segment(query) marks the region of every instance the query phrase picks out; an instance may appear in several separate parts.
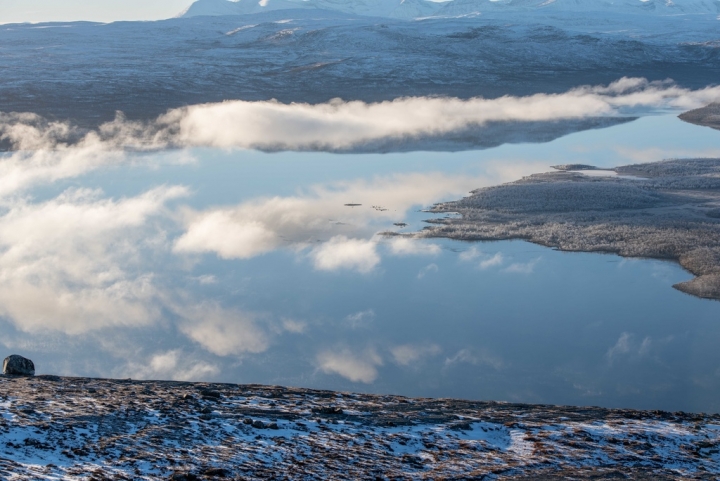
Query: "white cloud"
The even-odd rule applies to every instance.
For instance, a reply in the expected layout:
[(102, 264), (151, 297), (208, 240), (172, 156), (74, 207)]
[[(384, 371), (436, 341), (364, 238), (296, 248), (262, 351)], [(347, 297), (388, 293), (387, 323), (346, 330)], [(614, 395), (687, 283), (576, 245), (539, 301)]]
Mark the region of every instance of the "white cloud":
[(206, 147), (304, 150), (351, 149), (372, 142), (447, 134), (493, 122), (553, 121), (619, 114), (628, 110), (635, 114), (660, 109), (692, 109), (720, 100), (720, 87), (710, 87), (698, 90), (683, 89), (671, 83), (624, 78), (607, 86), (586, 86), (558, 94), (538, 94), (526, 97), (474, 98), (470, 99), (411, 97), (376, 103), (335, 100), (323, 104), (281, 103), (274, 101), (228, 101), (220, 103), (195, 105), (172, 110), (150, 122), (129, 121), (121, 115), (94, 131), (84, 132), (66, 122), (51, 122), (29, 113), (0, 114), (0, 139), (10, 142), (20, 151), (4, 157), (0, 163), (0, 196), (26, 188), (34, 183), (47, 182), (76, 176), (100, 166), (128, 162), (123, 150), (161, 150), (170, 147)]
[(353, 314), (347, 316), (345, 320), (351, 328), (357, 328), (366, 326), (375, 319), (376, 315), (373, 309), (368, 309), (368, 310), (357, 312)]
[(441, 351), (440, 347), (434, 344), (422, 345), (416, 345), (406, 344), (393, 347), (390, 350), (394, 360), (398, 364), (404, 366), (408, 366), (417, 362), (426, 357), (433, 356), (439, 354)]
[[(343, 235), (348, 238), (371, 237), (375, 231), (391, 222), (402, 220), (409, 209), (418, 204), (425, 205), (464, 194), (474, 187), (491, 183), (489, 179), (429, 173), (393, 175), (373, 179), (314, 186), (306, 192), (294, 196), (257, 199), (229, 207), (213, 208), (202, 211), (185, 210), (182, 218), (187, 230), (176, 242), (174, 249), (176, 253), (214, 253), (223, 258), (250, 258), (281, 247), (302, 248), (321, 240)], [(414, 244), (409, 241), (395, 245), (399, 252), (435, 252), (438, 248), (420, 241)], [(392, 207), (381, 212), (369, 207), (375, 202)], [(344, 206), (350, 200), (363, 205), (355, 208)], [(365, 245), (366, 253), (375, 246)]]
[(440, 245), (424, 242), (420, 240), (406, 237), (395, 237), (389, 241), (390, 252), (394, 255), (404, 256), (411, 255), (420, 255), (437, 256), (441, 251)]
[(477, 265), (478, 269), (484, 270), (501, 265), (505, 262), (505, 258), (503, 254), (499, 252), (492, 255), (484, 253), (475, 247), (473, 247), (459, 254), (459, 259), (464, 262), (469, 262), (474, 261), (479, 258), (483, 259)]
[(328, 241), (313, 249), (309, 254), (313, 261), (315, 269), (326, 271), (333, 271), (343, 269), (351, 269), (356, 270), (362, 273), (370, 273), (380, 262), (380, 257), (376, 250), (376, 242), (371, 240), (355, 239), (350, 239), (342, 235), (333, 237)]
[(303, 321), (287, 318), (283, 318), (281, 321), (281, 326), (284, 331), (296, 334), (300, 334), (304, 332), (307, 328), (307, 323)]
[(180, 381), (206, 381), (218, 375), (220, 371), (216, 365), (198, 359), (179, 350), (169, 350), (169, 351), (157, 353), (151, 356), (143, 362), (128, 362), (121, 371), (121, 375), (135, 379), (173, 380)]
[(435, 264), (433, 263), (426, 266), (418, 272), (417, 277), (418, 279), (422, 279), (427, 275), (430, 273), (434, 273), (439, 271), (439, 267)]
[(464, 262), (468, 262), (473, 260), (480, 256), (484, 255), (480, 250), (473, 246), (469, 249), (460, 253), (459, 255), (459, 259)]
[(505, 364), (502, 359), (485, 349), (470, 349), (466, 348), (458, 351), (454, 356), (447, 358), (444, 363), (447, 368), (457, 364), (485, 365), (493, 368), (497, 370), (503, 368)]
[(514, 263), (509, 266), (503, 270), (504, 272), (511, 273), (525, 274), (528, 275), (533, 273), (536, 265), (540, 262), (541, 258), (537, 258), (525, 263)]
[(179, 253), (205, 252), (210, 251), (225, 259), (235, 258), (243, 259), (250, 258), (269, 251), (277, 247), (278, 240), (276, 234), (259, 221), (247, 220), (238, 216), (231, 210), (215, 210), (208, 212), (201, 216), (195, 217), (188, 231), (175, 243), (174, 250)]
[[(609, 364), (611, 364), (623, 357), (639, 357), (648, 356), (651, 352), (654, 343), (650, 337), (645, 337), (641, 342), (637, 342), (634, 333), (623, 332), (613, 346), (608, 349), (605, 356)], [(661, 344), (668, 342), (673, 339), (669, 338), (670, 339), (660, 340)]]
[(624, 78), (607, 86), (582, 87), (560, 94), (538, 94), (526, 97), (475, 98), (464, 100), (453, 98), (405, 98), (370, 104), (357, 101), (346, 102), (337, 100), (315, 105), (299, 103), (283, 104), (275, 101), (259, 102), (232, 101), (215, 104), (198, 105), (176, 110), (163, 117), (160, 122), (179, 127), (176, 141), (183, 145), (202, 145), (220, 147), (241, 147), (275, 149), (344, 149), (380, 139), (412, 137), (453, 132), (471, 126), (500, 121), (548, 121), (618, 114), (622, 109), (695, 108), (720, 99), (720, 87), (711, 87), (694, 91), (678, 87), (671, 83)]
[(70, 189), (53, 200), (32, 204), (21, 200), (11, 204), (0, 218), (0, 315), (6, 316), (20, 329), (28, 332), (47, 329), (76, 333), (109, 326), (130, 326), (147, 325), (158, 318), (163, 294), (155, 285), (152, 273), (146, 270), (139, 253), (144, 249), (153, 250), (164, 243), (164, 231), (154, 222), (151, 226), (149, 220), (165, 213), (165, 203), (188, 193), (184, 187), (158, 187), (138, 196), (117, 200), (100, 198), (101, 192), (87, 189)]
[(50, 122), (34, 114), (26, 113), (0, 113), (0, 139), (10, 142), (18, 150), (0, 156), (0, 198), (38, 184), (50, 183), (58, 180), (76, 177), (103, 166), (128, 165), (139, 162), (149, 165), (172, 163), (187, 163), (193, 160), (187, 153), (175, 153), (171, 156), (157, 155), (143, 157), (124, 153), (125, 149), (140, 150), (157, 150), (168, 146), (168, 139), (155, 138), (153, 132), (159, 128), (148, 124), (126, 121), (121, 114), (112, 122), (106, 123), (97, 130), (85, 134), (67, 122)]
[(259, 326), (257, 320), (252, 314), (236, 310), (225, 309), (214, 303), (206, 303), (201, 305), (191, 306), (181, 306), (177, 313), (185, 319), (180, 323), (179, 328), (187, 337), (196, 342), (208, 351), (219, 356), (240, 355), (248, 353), (257, 353), (264, 352), (269, 346), (269, 334)]
[(327, 374), (336, 374), (341, 376), (354, 382), (362, 382), (368, 384), (372, 383), (376, 379), (378, 375), (377, 367), (383, 365), (382, 358), (371, 348), (360, 354), (356, 354), (346, 348), (341, 350), (329, 350), (318, 353), (316, 360), (317, 365), (320, 370)]
[(645, 337), (639, 347), (638, 352), (641, 356), (649, 354), (650, 351), (652, 347), (652, 341), (650, 337)]
[(213, 275), (202, 275), (194, 278), (199, 284), (204, 285), (210, 285), (215, 284), (218, 282), (216, 277)]
[(631, 333), (623, 332), (616, 343), (606, 352), (606, 357), (611, 361), (615, 358), (620, 355), (626, 354), (631, 351), (630, 345)]
[(488, 268), (501, 265), (504, 261), (504, 256), (500, 253), (496, 253), (491, 257), (480, 262), (479, 267), (481, 269), (488, 269)]

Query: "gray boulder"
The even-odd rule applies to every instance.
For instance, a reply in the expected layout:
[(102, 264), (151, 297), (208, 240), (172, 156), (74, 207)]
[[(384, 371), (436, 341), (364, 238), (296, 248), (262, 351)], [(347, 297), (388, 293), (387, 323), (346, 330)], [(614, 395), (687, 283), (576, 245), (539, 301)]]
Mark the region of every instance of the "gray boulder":
[(35, 367), (32, 361), (19, 355), (11, 355), (4, 359), (3, 366), (3, 374), (7, 375), (28, 376), (35, 376)]

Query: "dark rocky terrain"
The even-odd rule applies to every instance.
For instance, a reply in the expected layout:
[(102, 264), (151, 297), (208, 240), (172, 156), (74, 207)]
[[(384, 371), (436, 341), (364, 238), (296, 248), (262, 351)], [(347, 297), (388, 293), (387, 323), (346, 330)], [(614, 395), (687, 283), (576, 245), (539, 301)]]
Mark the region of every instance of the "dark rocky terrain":
[(0, 478), (13, 480), (298, 479), (596, 479), (708, 480), (720, 478), (720, 415), (512, 404), (441, 399), (417, 399), (386, 395), (366, 395), (269, 386), (49, 377), (0, 377)]
[[(557, 166), (560, 171), (533, 175), (512, 183), (476, 190), (467, 198), (434, 206), (434, 213), (457, 212), (460, 217), (431, 220), (432, 226), (420, 234), (427, 237), (446, 237), (464, 240), (488, 240), (521, 239), (566, 251), (588, 251), (616, 253), (622, 256), (665, 259), (677, 261), (697, 278), (673, 286), (682, 291), (703, 298), (720, 299), (720, 159), (683, 159), (618, 167), (611, 173), (619, 176), (590, 176), (571, 170), (578, 166)], [(591, 166), (579, 166), (585, 171)]]

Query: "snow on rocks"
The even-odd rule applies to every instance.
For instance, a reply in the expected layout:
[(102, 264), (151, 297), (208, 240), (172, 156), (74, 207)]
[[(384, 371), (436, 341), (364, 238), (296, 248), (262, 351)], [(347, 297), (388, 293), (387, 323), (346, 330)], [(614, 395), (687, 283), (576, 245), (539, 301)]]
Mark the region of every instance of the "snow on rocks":
[(35, 376), (35, 367), (32, 361), (19, 355), (10, 355), (3, 360), (3, 374), (7, 375), (26, 376)]
[(619, 475), (652, 479), (706, 479), (720, 475), (720, 417), (716, 415), (526, 405), (441, 399), (411, 399), (395, 396), (354, 394), (268, 386), (108, 380), (39, 376), (31, 378), (0, 378), (0, 478), (17, 480), (136, 479), (441, 479), (521, 479), (527, 476), (571, 476), (575, 479), (597, 479)]

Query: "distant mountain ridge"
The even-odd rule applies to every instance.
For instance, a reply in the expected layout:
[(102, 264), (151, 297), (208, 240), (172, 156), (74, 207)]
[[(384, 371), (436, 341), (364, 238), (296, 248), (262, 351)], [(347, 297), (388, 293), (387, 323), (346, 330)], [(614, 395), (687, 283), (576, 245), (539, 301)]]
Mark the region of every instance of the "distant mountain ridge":
[(357, 15), (399, 18), (413, 18), (432, 15), (436, 13), (441, 5), (427, 0), (241, 0), (237, 1), (225, 0), (198, 0), (179, 16), (184, 17), (234, 15), (241, 15), (265, 12), (274, 10), (297, 9), (314, 9), (335, 11)]
[(198, 0), (179, 16), (183, 17), (239, 15), (258, 13), (274, 10), (297, 9), (315, 9), (335, 11), (357, 15), (409, 19), (434, 16), (443, 17), (502, 12), (581, 12), (609, 11), (621, 14), (649, 14), (666, 15), (713, 14), (720, 15), (720, 0), (454, 0), (439, 3), (428, 0), (237, 0)]

